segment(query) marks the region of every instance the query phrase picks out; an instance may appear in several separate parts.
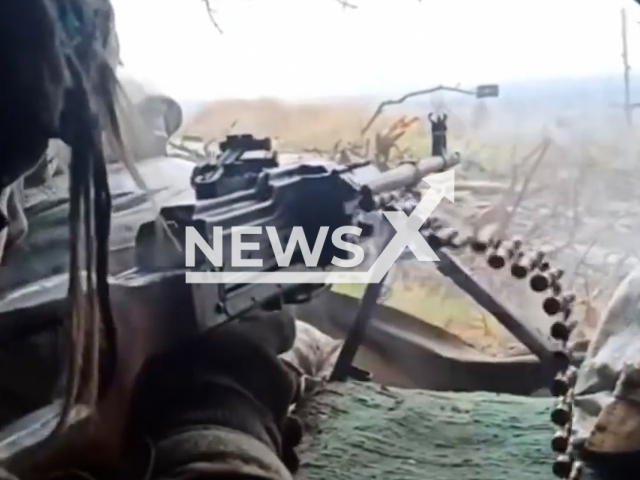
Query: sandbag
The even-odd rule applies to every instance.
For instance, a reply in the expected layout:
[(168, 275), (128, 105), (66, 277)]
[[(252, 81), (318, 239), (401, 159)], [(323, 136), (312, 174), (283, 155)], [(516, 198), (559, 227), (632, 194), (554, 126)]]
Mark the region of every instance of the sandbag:
[(296, 319), (296, 334), (293, 346), (290, 350), (280, 355), (280, 359), (298, 375), (300, 384), (300, 395), (305, 398), (317, 391), (327, 382), (336, 363), (344, 341), (334, 339), (308, 323)]
[(292, 364), (302, 371), (306, 375), (312, 377), (325, 379), (329, 377), (337, 359), (337, 356), (342, 346), (343, 342), (332, 338), (310, 324), (297, 320), (296, 323), (296, 336), (293, 348), (287, 352), (281, 355), (282, 359)]
[(636, 267), (617, 288), (606, 310), (588, 350), (584, 362), (579, 370), (575, 391), (574, 434), (577, 442), (586, 446), (589, 451), (604, 453), (640, 452), (640, 267)]

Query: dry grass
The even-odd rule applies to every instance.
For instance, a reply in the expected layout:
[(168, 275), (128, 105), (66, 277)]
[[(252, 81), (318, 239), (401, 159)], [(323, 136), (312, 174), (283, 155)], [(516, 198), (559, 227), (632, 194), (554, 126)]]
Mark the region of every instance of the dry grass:
[[(199, 136), (206, 140), (219, 139), (231, 132), (250, 132), (256, 135), (264, 135), (277, 138), (281, 149), (289, 151), (298, 151), (315, 148), (324, 151), (331, 151), (338, 140), (345, 142), (354, 142), (361, 139), (360, 131), (372, 114), (373, 108), (369, 105), (359, 102), (327, 103), (303, 103), (295, 104), (273, 99), (262, 99), (258, 100), (225, 100), (213, 102), (199, 115), (194, 118), (185, 128), (185, 133)], [(416, 125), (404, 139), (405, 145), (411, 144), (422, 154), (426, 153), (429, 142), (422, 125)], [(382, 129), (392, 124), (401, 114), (381, 116), (375, 124), (375, 128)]]
[[(363, 142), (360, 132), (373, 113), (376, 106), (359, 101), (291, 103), (276, 99), (265, 98), (256, 100), (222, 100), (212, 102), (185, 126), (180, 133), (198, 136), (205, 140), (219, 140), (229, 133), (251, 133), (258, 136), (269, 136), (278, 140), (278, 148), (282, 151), (296, 152), (317, 150), (331, 152), (339, 140), (342, 144)], [(513, 156), (513, 145), (507, 141), (486, 141), (477, 130), (464, 123), (461, 117), (453, 116), (449, 121), (449, 149), (467, 152), (491, 170), (501, 170)], [(424, 157), (430, 153), (429, 127), (417, 121), (398, 142), (398, 147), (414, 157)], [(370, 136), (386, 128), (408, 112), (399, 106), (380, 116), (371, 129)], [(519, 142), (518, 151), (522, 155), (536, 146), (538, 139), (528, 144)], [(392, 158), (399, 154), (396, 150)]]

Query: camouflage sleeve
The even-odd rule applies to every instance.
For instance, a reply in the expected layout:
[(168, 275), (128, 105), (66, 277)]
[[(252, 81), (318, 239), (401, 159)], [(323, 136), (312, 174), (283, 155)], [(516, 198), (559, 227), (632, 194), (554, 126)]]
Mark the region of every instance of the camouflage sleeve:
[(263, 443), (250, 436), (240, 432), (220, 427), (203, 427), (205, 428), (183, 432), (159, 442), (156, 446), (156, 462), (154, 466), (154, 480), (232, 479), (291, 480), (292, 475), (275, 453)]
[[(300, 424), (289, 416), (290, 406), (296, 395), (297, 384), (276, 355), (291, 343), (278, 341), (281, 335), (289, 336), (268, 313), (262, 312), (262, 319), (235, 323), (212, 331), (148, 362), (137, 381), (129, 424), (132, 455), (136, 450), (134, 445), (153, 444), (153, 462), (148, 476), (154, 480), (227, 479), (291, 480), (299, 465), (295, 450), (302, 434)], [(294, 328), (293, 318), (282, 313), (282, 323)]]

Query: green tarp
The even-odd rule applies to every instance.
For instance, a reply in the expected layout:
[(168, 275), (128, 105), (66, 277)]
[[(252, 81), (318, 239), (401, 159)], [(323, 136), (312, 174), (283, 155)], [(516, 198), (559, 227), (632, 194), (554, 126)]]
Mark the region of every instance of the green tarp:
[[(549, 446), (554, 430), (549, 418), (552, 400), (548, 398), (535, 398), (483, 393), (446, 393), (386, 388), (376, 384), (349, 383), (331, 386), (310, 401), (303, 409), (303, 417), (307, 424), (307, 434), (301, 447), (302, 467), (298, 478), (308, 480), (536, 480), (555, 478), (551, 469), (555, 457)], [(582, 480), (595, 478), (586, 474)]]

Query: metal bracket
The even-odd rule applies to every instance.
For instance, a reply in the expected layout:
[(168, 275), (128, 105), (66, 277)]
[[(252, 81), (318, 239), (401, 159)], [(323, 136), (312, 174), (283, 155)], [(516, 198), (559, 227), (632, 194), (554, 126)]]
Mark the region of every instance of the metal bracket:
[[(336, 363), (330, 377), (330, 381), (345, 381), (350, 375), (353, 362), (359, 348), (363, 341), (374, 311), (383, 289), (384, 284), (388, 275), (388, 271), (379, 283), (371, 283), (367, 285), (357, 313), (352, 326), (340, 351)], [(394, 237), (396, 233), (395, 230), (386, 232), (385, 240), (381, 243), (378, 254), (384, 250)], [(390, 227), (390, 224), (386, 220), (380, 224)]]

